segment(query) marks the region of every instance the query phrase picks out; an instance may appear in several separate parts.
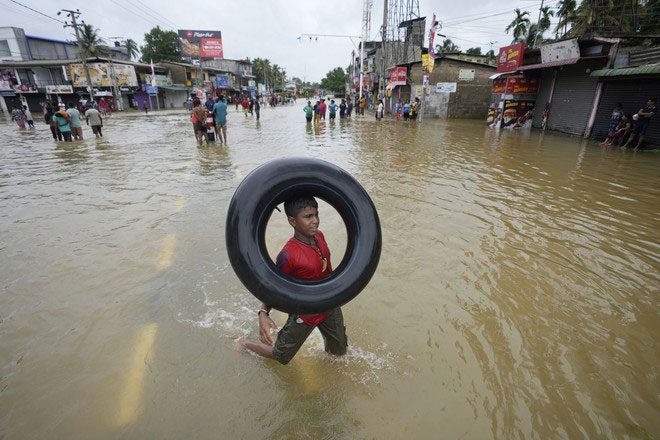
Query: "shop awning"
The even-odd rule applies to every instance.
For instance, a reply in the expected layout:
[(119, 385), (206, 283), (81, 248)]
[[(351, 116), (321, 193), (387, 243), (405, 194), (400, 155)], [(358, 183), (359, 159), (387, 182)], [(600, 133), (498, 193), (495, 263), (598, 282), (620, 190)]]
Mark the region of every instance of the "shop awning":
[(652, 64), (636, 67), (608, 69), (602, 69), (593, 71), (590, 76), (595, 77), (613, 77), (636, 76), (647, 76), (651, 75), (656, 76), (660, 76), (660, 64)]
[(169, 90), (184, 91), (191, 91), (191, 87), (185, 86), (172, 85), (162, 86), (159, 85), (158, 88)]
[(543, 63), (528, 65), (520, 66), (517, 70), (521, 71), (541, 69), (554, 67), (566, 65), (576, 64), (581, 58), (570, 58), (570, 59), (551, 61), (547, 63)]

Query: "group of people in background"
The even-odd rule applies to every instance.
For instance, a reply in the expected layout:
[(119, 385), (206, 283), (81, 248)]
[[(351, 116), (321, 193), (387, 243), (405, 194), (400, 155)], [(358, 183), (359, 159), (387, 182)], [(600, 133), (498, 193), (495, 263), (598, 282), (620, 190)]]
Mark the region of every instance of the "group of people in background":
[(615, 146), (619, 146), (624, 149), (631, 147), (636, 151), (643, 146), (647, 130), (656, 112), (656, 98), (649, 98), (646, 103), (646, 107), (640, 108), (638, 112), (632, 115), (624, 112), (623, 106), (620, 102), (616, 105), (612, 113), (608, 130), (608, 135), (601, 145), (606, 147)]
[[(335, 120), (337, 109), (339, 109), (339, 119), (350, 119), (354, 107), (351, 98), (342, 98), (338, 106), (334, 99), (329, 99), (329, 104), (326, 104), (326, 98), (322, 98), (316, 102), (312, 107), (312, 101), (307, 101), (307, 103), (303, 108), (308, 123), (315, 122), (326, 119), (326, 112), (329, 112), (329, 120)], [(419, 114), (421, 103), (418, 97), (411, 103), (409, 99), (404, 103), (397, 99), (394, 109), (396, 119), (415, 120)], [(382, 120), (384, 116), (384, 102), (380, 98), (375, 105), (375, 116), (377, 120)], [(366, 97), (357, 98), (357, 105), (355, 108), (356, 115), (364, 115), (364, 111), (366, 106)]]
[[(102, 136), (103, 119), (100, 112), (95, 105), (88, 103), (84, 104), (81, 112), (74, 102), (69, 102), (67, 106), (63, 103), (51, 102), (43, 102), (42, 107), (45, 123), (49, 126), (54, 140), (59, 141), (71, 142), (74, 140), (83, 140), (82, 119), (85, 119), (87, 125), (91, 126), (93, 132), (97, 138)], [(22, 130), (26, 129), (26, 123), (30, 128), (34, 128), (34, 123), (32, 115), (28, 107), (23, 104), (22, 108), (18, 106), (14, 107), (11, 112), (12, 119), (18, 126)]]

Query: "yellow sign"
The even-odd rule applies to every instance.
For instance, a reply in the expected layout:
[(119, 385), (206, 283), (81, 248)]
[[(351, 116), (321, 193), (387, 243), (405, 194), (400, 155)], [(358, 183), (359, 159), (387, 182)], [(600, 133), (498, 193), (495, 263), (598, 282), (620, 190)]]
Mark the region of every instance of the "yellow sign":
[(423, 54), (421, 55), (422, 59), (422, 65), (424, 69), (425, 70), (430, 73), (433, 71), (435, 58), (431, 58), (429, 54)]

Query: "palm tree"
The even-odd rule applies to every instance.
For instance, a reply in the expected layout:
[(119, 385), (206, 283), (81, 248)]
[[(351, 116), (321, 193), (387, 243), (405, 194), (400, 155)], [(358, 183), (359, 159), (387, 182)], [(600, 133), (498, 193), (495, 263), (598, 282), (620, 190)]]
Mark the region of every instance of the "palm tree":
[(569, 23), (571, 23), (577, 6), (576, 0), (559, 0), (556, 16), (560, 19), (555, 29), (556, 37), (558, 37), (560, 29), (562, 30), (562, 35), (566, 34)]
[(436, 45), (435, 51), (438, 53), (457, 52), (461, 49), (456, 44), (452, 42), (452, 40), (447, 38), (443, 41), (442, 45)]
[(553, 11), (550, 6), (545, 6), (541, 8), (541, 16), (537, 27), (540, 33), (540, 36), (542, 36), (544, 32), (550, 28), (551, 22), (551, 18), (549, 18), (554, 16), (554, 11)]
[(528, 29), (530, 25), (529, 15), (528, 11), (521, 12), (519, 8), (514, 9), (516, 16), (512, 22), (505, 29), (506, 33), (509, 33), (509, 31), (513, 30), (513, 39), (512, 43), (522, 42), (528, 34)]
[(85, 58), (102, 56), (108, 54), (108, 49), (103, 38), (100, 38), (99, 31), (89, 24), (83, 24), (80, 29), (80, 38), (83, 51), (83, 55)]
[[(526, 47), (533, 47), (536, 39), (536, 44), (539, 44), (543, 42), (543, 35), (542, 37), (543, 32), (539, 30), (537, 23), (532, 23), (527, 30), (527, 33), (522, 41), (524, 41)], [(538, 31), (538, 37), (536, 34)]]
[(125, 42), (125, 47), (128, 55), (131, 60), (137, 57), (139, 53), (139, 49), (137, 43), (133, 40), (128, 38)]

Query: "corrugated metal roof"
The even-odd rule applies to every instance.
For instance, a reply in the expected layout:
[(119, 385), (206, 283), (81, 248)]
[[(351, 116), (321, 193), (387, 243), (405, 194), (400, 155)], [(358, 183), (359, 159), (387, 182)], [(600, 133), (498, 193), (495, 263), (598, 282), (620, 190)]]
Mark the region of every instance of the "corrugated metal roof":
[(601, 69), (593, 71), (590, 76), (595, 77), (610, 77), (633, 76), (647, 76), (649, 75), (660, 76), (660, 64), (651, 64), (638, 67), (625, 68), (607, 69)]
[(560, 66), (574, 64), (578, 62), (580, 58), (571, 58), (569, 59), (552, 61), (547, 63), (544, 63), (528, 65), (520, 66), (517, 70), (521, 71), (530, 70), (541, 69)]

